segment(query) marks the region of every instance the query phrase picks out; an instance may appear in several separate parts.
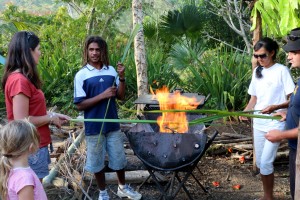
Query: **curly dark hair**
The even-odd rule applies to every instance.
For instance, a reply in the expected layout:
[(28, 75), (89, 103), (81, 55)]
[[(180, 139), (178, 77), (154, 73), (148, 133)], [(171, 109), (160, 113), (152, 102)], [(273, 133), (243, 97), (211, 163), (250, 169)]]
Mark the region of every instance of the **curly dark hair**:
[(87, 65), (89, 60), (88, 55), (88, 48), (91, 43), (97, 43), (100, 49), (100, 62), (101, 66), (109, 66), (108, 48), (108, 46), (105, 40), (102, 38), (98, 36), (89, 36), (86, 40), (85, 42), (83, 56), (83, 66)]

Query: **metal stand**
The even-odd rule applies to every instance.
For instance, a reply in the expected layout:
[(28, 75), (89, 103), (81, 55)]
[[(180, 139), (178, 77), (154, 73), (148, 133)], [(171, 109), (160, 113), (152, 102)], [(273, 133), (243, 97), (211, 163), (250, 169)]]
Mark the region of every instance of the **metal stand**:
[[(172, 175), (170, 179), (165, 186), (161, 184), (155, 174), (156, 171), (161, 171), (155, 169), (151, 167), (145, 163), (144, 164), (150, 175), (148, 177), (139, 187), (139, 189), (148, 181), (150, 177), (152, 178), (161, 194), (160, 198), (158, 199), (170, 200), (174, 200), (177, 195), (182, 188), (186, 194), (188, 198), (188, 199), (193, 200), (193, 199), (190, 193), (187, 188), (186, 189), (185, 183), (191, 175), (196, 182), (202, 190), (203, 190), (204, 194), (209, 194), (208, 190), (203, 186), (193, 173), (196, 167), (201, 174), (201, 172), (197, 165), (200, 160), (202, 156), (200, 158), (190, 165), (177, 170), (171, 171)], [(215, 132), (214, 134), (206, 144), (203, 153), (204, 154), (218, 133), (219, 132)], [(184, 173), (183, 177), (181, 178), (178, 173)], [(178, 183), (176, 186), (176, 179)]]

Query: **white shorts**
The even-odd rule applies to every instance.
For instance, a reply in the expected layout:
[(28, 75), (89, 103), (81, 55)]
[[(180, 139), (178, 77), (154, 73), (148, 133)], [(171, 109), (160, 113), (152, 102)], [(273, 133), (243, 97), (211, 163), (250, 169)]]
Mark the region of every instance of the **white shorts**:
[(276, 157), (277, 151), (280, 144), (279, 142), (275, 143), (273, 143), (266, 139), (265, 136), (267, 132), (262, 131), (255, 129), (253, 129), (254, 139), (254, 143), (256, 160), (256, 164), (259, 169), (260, 169), (260, 173), (263, 175), (269, 175), (273, 173), (274, 172), (274, 168), (273, 163)]

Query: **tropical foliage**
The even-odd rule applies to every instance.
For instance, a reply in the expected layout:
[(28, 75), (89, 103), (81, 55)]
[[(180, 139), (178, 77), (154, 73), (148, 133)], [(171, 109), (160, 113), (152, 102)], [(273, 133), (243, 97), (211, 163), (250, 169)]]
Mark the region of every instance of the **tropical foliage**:
[[(258, 0), (254, 5), (251, 15), (254, 19), (257, 17), (257, 13), (259, 12), (261, 16), (262, 20), (263, 34), (266, 35), (271, 35), (275, 37), (280, 37), (285, 35), (292, 29), (300, 26), (300, 0)], [(256, 23), (253, 23), (252, 30), (256, 27)], [(255, 22), (257, 20), (252, 20)]]
[(0, 11), (2, 11), (7, 7), (5, 6), (14, 5), (21, 7), (26, 11), (32, 14), (33, 15), (41, 15), (53, 13), (57, 8), (63, 5), (62, 3), (57, 3), (56, 0), (2, 0), (0, 3)]
[[(243, 42), (247, 52), (250, 54), (252, 52), (251, 45), (250, 27), (249, 8), (249, 1), (233, 0), (205, 0), (206, 8), (211, 15), (215, 15), (222, 19), (221, 21), (227, 26), (234, 32), (233, 36), (240, 36), (236, 39), (241, 39), (240, 43)], [(222, 42), (230, 47), (230, 45), (239, 50), (244, 52), (244, 48), (239, 45)], [(222, 34), (226, 35), (226, 32), (231, 33), (226, 30), (228, 29), (223, 29)], [(220, 38), (219, 41), (223, 41)], [(222, 28), (225, 26), (223, 24)], [(221, 38), (223, 38), (221, 34)]]
[(210, 95), (211, 99), (209, 102), (209, 107), (224, 110), (224, 109), (231, 110), (240, 110), (244, 108), (245, 104), (248, 100), (247, 95), (247, 88), (250, 82), (251, 75), (250, 62), (249, 57), (234, 50), (223, 47), (213, 50), (206, 50), (201, 46), (194, 48), (189, 47), (188, 44), (180, 43), (174, 45), (170, 54), (170, 62), (175, 66), (181, 70), (185, 70), (184, 76), (180, 76), (184, 79), (184, 86), (185, 90), (201, 93), (207, 96)]
[[(226, 24), (222, 17), (212, 12), (212, 4), (208, 1), (182, 0), (178, 1), (172, 0), (143, 0), (144, 20), (143, 27), (146, 38), (145, 43), (148, 68), (148, 88), (157, 89), (165, 85), (170, 89), (181, 88), (188, 92), (196, 92), (212, 96), (205, 106), (215, 109), (242, 110), (248, 100), (247, 89), (251, 75), (250, 55), (242, 53), (246, 47), (241, 36), (237, 34)], [(44, 83), (43, 87), (47, 100), (48, 106), (58, 106), (62, 111), (73, 115), (76, 111), (72, 103), (73, 95), (73, 79), (75, 74), (81, 67), (82, 44), (86, 36), (90, 34), (100, 35), (108, 42), (110, 57), (110, 63), (114, 66), (123, 57), (132, 28), (131, 2), (126, 0), (117, 1), (105, 0), (58, 0), (56, 5), (49, 1), (33, 1), (23, 0), (22, 8), (14, 1), (6, 6), (0, 15), (0, 54), (6, 55), (8, 42), (14, 33), (19, 30), (32, 30), (41, 38), (42, 57), (38, 66)], [(127, 100), (120, 105), (121, 110), (134, 109), (133, 101), (137, 98), (136, 73), (133, 50), (133, 46), (131, 45), (123, 60), (126, 67)], [(269, 24), (268, 19), (276, 14), (277, 21), (286, 20), (277, 18), (284, 13), (277, 14), (281, 8), (278, 0), (259, 0), (252, 12), (252, 16), (263, 8), (271, 15), (265, 19), (265, 25)], [(299, 17), (297, 4), (290, 0), (288, 6), (293, 8), (288, 16), (293, 19), (293, 26)], [(37, 7), (44, 2), (52, 12), (32, 13), (27, 10), (38, 12)], [(273, 34), (275, 28), (266, 25), (265, 33)], [(250, 13), (244, 12), (243, 17), (245, 21), (250, 21)], [(0, 103), (4, 108), (4, 100), (1, 96)], [(125, 111), (121, 116), (129, 116)], [(245, 31), (251, 29), (245, 25)], [(280, 30), (280, 34), (284, 34), (284, 30)], [(238, 51), (231, 47), (237, 47)]]

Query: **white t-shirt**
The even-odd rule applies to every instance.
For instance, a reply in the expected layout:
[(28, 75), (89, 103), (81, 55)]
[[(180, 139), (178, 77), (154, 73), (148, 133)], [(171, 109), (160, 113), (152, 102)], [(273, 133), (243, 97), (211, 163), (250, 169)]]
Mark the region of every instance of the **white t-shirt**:
[[(270, 105), (282, 104), (287, 101), (286, 96), (293, 92), (295, 85), (291, 77), (290, 70), (285, 66), (277, 63), (272, 66), (268, 68), (263, 68), (262, 73), (262, 78), (258, 79), (256, 76), (256, 68), (253, 72), (252, 79), (248, 91), (249, 94), (257, 97), (257, 101), (254, 110), (261, 110), (265, 108)], [(273, 129), (283, 129), (285, 122), (281, 122), (277, 120), (254, 118), (253, 121), (253, 127), (258, 130), (266, 132)], [(260, 113), (254, 113), (257, 114), (262, 114)]]

